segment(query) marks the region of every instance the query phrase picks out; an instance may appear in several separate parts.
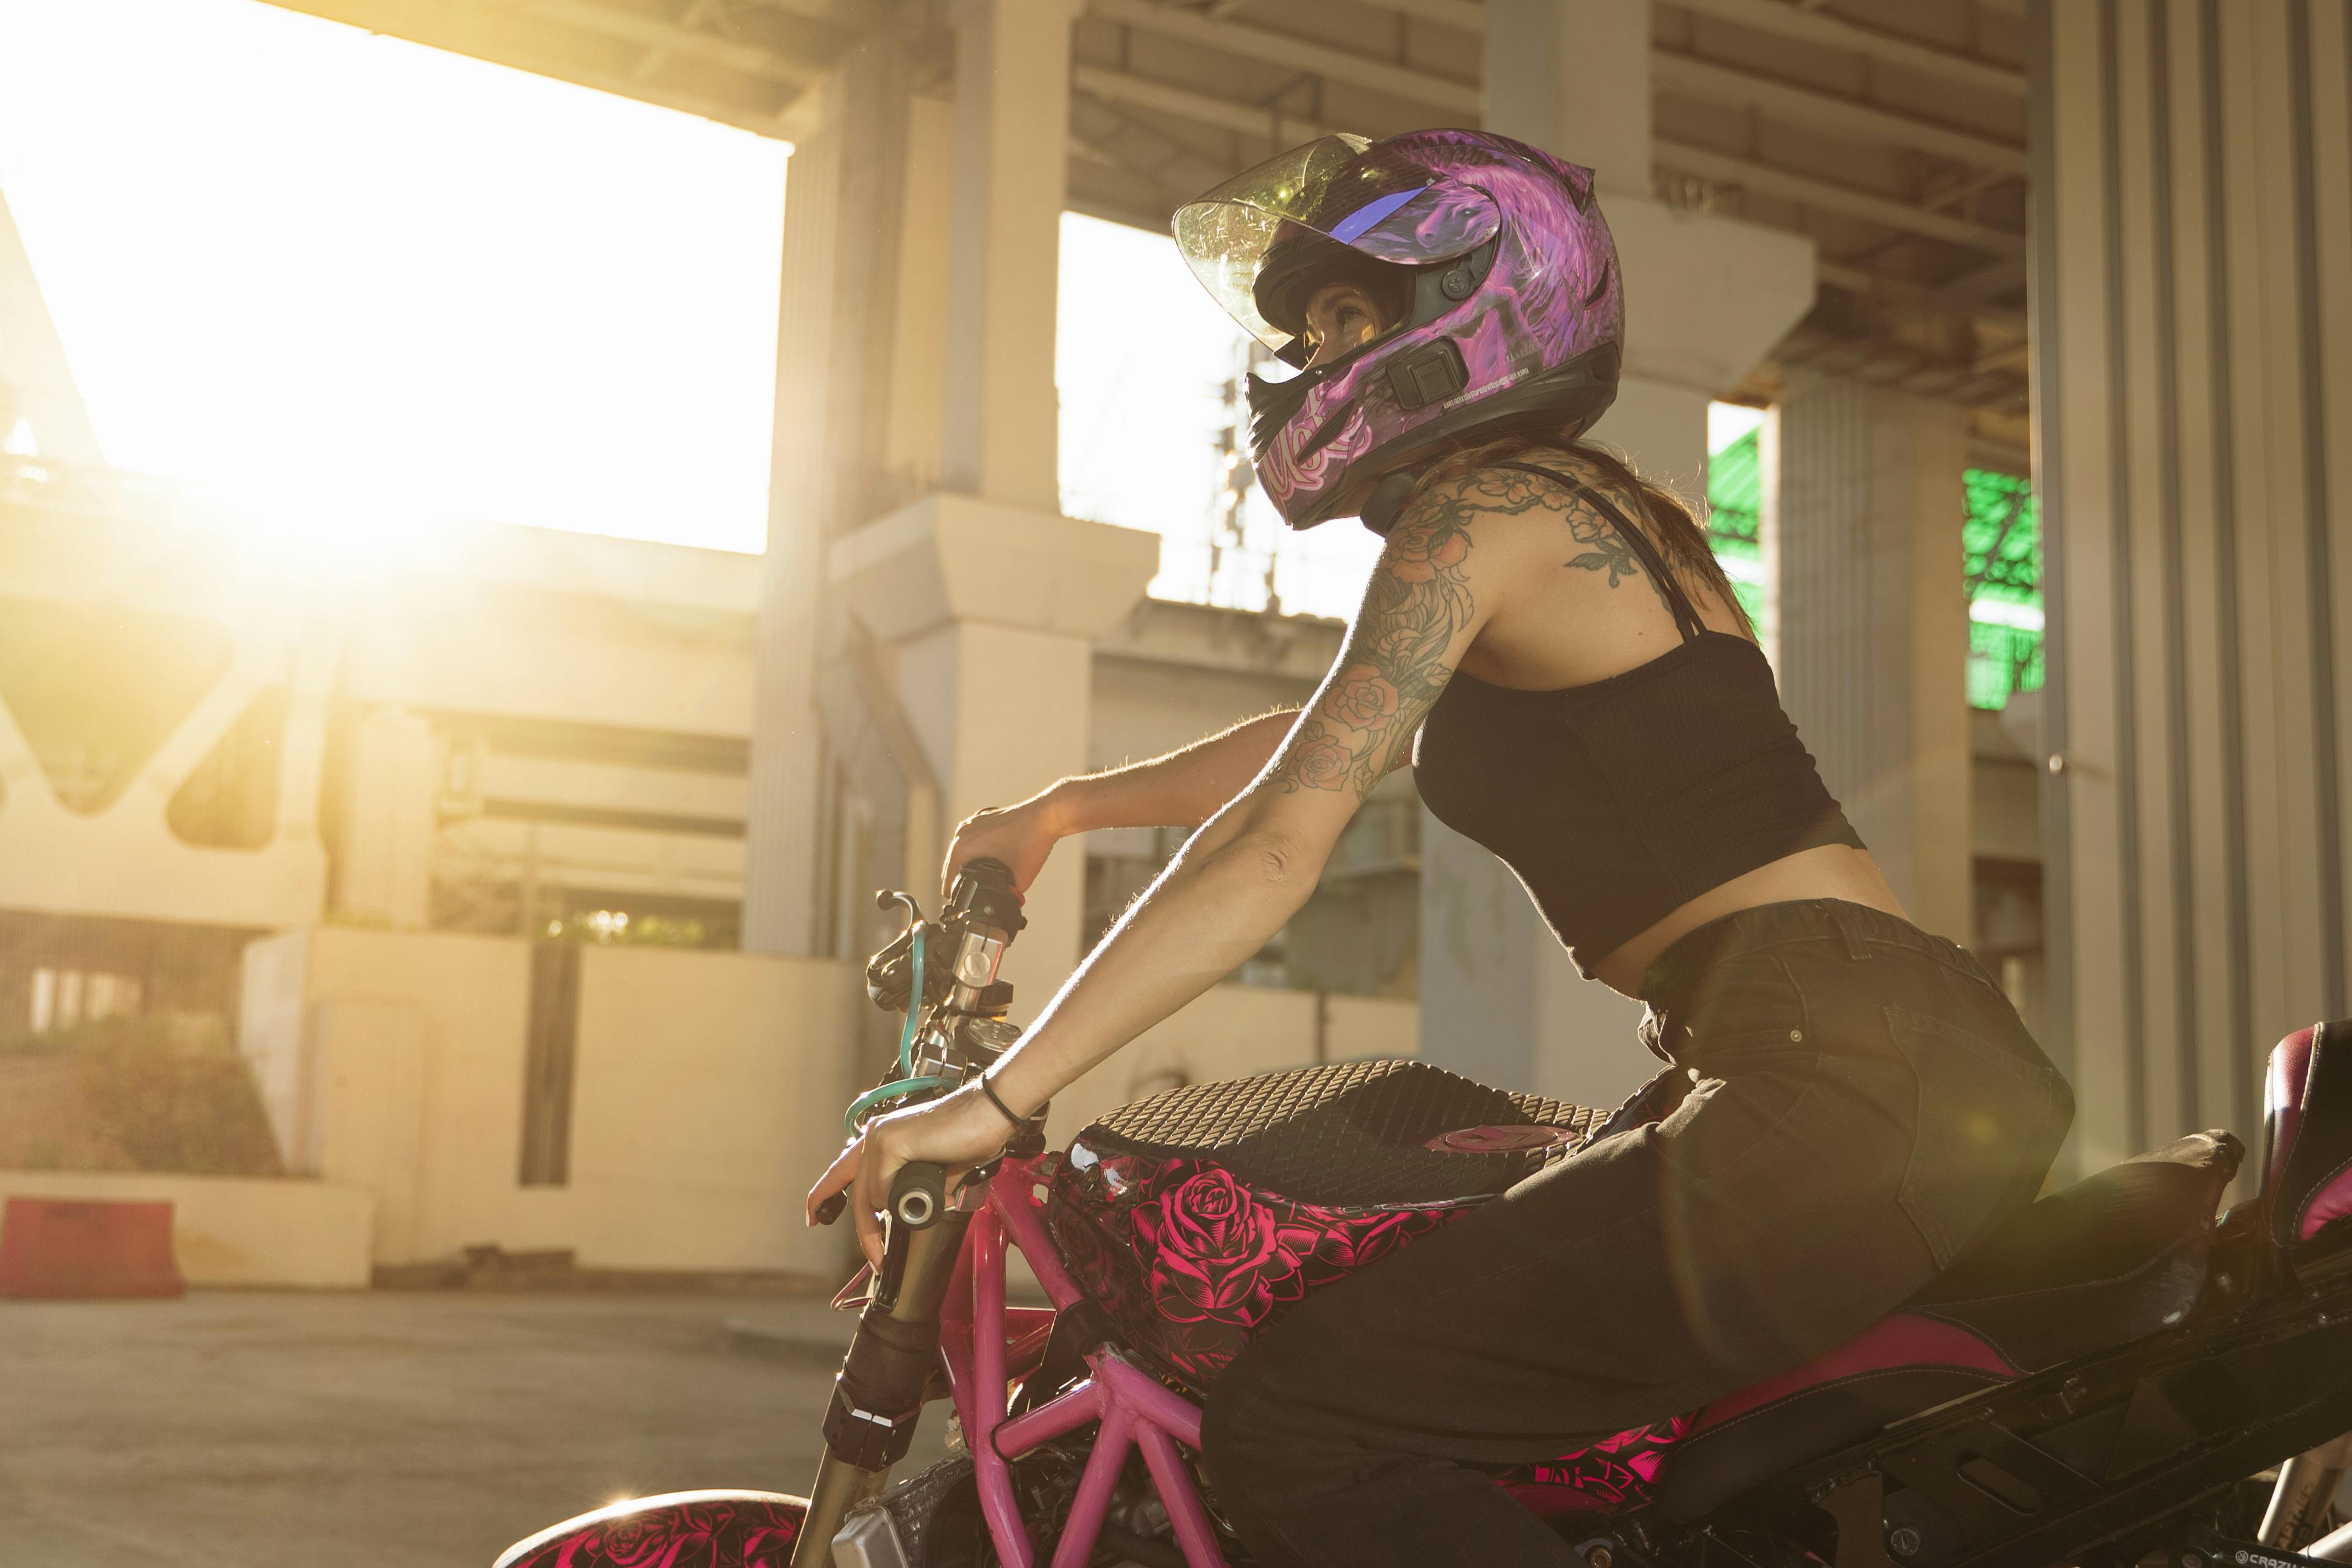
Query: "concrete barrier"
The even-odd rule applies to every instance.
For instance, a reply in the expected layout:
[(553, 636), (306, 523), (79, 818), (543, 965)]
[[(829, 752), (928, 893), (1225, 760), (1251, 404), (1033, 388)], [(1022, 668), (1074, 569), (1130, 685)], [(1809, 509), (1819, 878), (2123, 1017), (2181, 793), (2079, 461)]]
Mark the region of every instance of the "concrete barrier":
[(362, 1188), (300, 1179), (207, 1176), (154, 1173), (88, 1173), (0, 1170), (0, 1197), (109, 1201), (165, 1201), (173, 1205), (173, 1249), (180, 1271), (191, 1286), (271, 1286), (362, 1288), (369, 1284), (375, 1197)]
[(174, 1262), (172, 1249), (173, 1205), (162, 1201), (16, 1197), (0, 1201), (0, 1296), (58, 1300), (79, 1300), (178, 1297), (186, 1286)]

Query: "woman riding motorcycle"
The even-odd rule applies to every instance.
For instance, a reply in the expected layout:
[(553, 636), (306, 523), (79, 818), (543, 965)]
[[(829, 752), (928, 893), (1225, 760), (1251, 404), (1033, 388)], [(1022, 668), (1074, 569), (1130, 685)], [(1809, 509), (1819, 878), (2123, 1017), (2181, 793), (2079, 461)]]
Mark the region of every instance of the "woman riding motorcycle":
[(1299, 372), (1250, 387), (1260, 481), (1292, 526), (1360, 515), (1386, 541), (1339, 659), (1304, 710), (1264, 716), (1165, 758), (1050, 788), (961, 825), (946, 869), (994, 854), (1026, 885), (1060, 836), (1109, 826), (1196, 826), (1181, 852), (985, 1078), (944, 1099), (878, 1118), (816, 1184), (810, 1207), (847, 1186), (869, 1257), (892, 1172), (909, 1160), (977, 1164), (1063, 1086), (1229, 975), (1301, 908), (1349, 817), (1387, 770), (1411, 762), (1430, 810), (1509, 863), (1583, 972), (1648, 1003), (1642, 1041), (1669, 1065), (1596, 1139), (1461, 1221), (1305, 1301), (1235, 1360), (1209, 1399), (1202, 1455), (1218, 1504), (1261, 1563), (1572, 1564), (1569, 1546), (1486, 1474), (1685, 1411), (1823, 1351), (1892, 1309), (2035, 1194), (2072, 1117), (2072, 1094), (1973, 956), (1910, 924), (1787, 720), (1754, 633), (1688, 511), (1581, 435), (1614, 396), (1622, 313), (1617, 259), (1587, 171), (1498, 135), (1436, 130), (1384, 141), (1327, 136), (1216, 188), (1177, 214), (1179, 247), (1219, 302)]

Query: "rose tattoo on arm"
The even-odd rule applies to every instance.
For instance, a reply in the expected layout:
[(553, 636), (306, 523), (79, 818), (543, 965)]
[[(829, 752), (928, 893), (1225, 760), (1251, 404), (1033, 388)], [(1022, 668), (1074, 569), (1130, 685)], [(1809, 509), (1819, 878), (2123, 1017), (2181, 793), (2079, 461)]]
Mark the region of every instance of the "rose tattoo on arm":
[(1543, 505), (1536, 482), (1505, 472), (1479, 474), (1430, 487), (1413, 501), (1389, 536), (1339, 661), (1302, 720), (1274, 776), (1286, 791), (1355, 789), (1360, 800), (1393, 767), (1454, 671), (1448, 653), (1457, 634), (1475, 621), (1476, 606), (1470, 581), (1471, 523), (1480, 515), (1532, 510)]

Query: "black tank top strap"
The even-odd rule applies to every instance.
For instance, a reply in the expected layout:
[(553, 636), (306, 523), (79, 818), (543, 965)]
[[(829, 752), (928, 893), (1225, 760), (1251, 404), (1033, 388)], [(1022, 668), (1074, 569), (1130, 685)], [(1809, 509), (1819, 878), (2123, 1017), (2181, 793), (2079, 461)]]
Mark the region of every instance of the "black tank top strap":
[(1696, 639), (1706, 629), (1704, 622), (1655, 544), (1608, 498), (1577, 479), (1555, 470), (1530, 464), (1505, 461), (1486, 465), (1526, 473), (1552, 480), (1591, 502), (1625, 539), (1661, 589), (1685, 643)]

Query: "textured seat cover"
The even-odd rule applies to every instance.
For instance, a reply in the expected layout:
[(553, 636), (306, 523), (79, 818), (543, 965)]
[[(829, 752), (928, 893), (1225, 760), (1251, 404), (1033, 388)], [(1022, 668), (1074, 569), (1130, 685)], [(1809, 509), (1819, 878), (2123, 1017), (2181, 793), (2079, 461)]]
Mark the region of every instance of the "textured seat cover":
[(1679, 1516), (1697, 1514), (1791, 1466), (1861, 1439), (1886, 1424), (1969, 1393), (2154, 1333), (2181, 1320), (2200, 1292), (2216, 1207), (2240, 1161), (2241, 1145), (2225, 1133), (2192, 1134), (2093, 1176), (2024, 1209), (1891, 1315), (1797, 1368), (1714, 1402), (1700, 1411), (1690, 1434), (1668, 1455), (1657, 1494), (1662, 1508)]
[[(1300, 1202), (1342, 1207), (1407, 1206), (1492, 1196), (1545, 1166), (1606, 1118), (1603, 1111), (1488, 1088), (1430, 1064), (1410, 1060), (1339, 1062), (1228, 1082), (1172, 1088), (1110, 1113), (1085, 1130), (1077, 1141), (1099, 1155), (1123, 1154), (1213, 1163), (1253, 1188)], [(1554, 1136), (1517, 1139), (1506, 1134), (1517, 1128), (1558, 1130)], [(1452, 1134), (1460, 1148), (1434, 1148)]]

